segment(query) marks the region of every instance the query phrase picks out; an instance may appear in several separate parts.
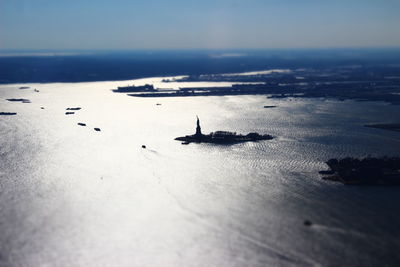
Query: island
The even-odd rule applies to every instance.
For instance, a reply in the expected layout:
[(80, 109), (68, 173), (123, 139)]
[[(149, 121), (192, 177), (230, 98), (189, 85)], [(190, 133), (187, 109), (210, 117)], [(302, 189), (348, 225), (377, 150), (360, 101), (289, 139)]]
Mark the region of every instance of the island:
[(217, 131), (206, 135), (202, 134), (201, 130), (200, 121), (197, 116), (197, 122), (196, 133), (192, 135), (188, 135), (181, 137), (174, 138), (176, 139), (174, 140), (183, 141), (182, 145), (183, 144), (188, 144), (192, 142), (199, 143), (207, 143), (226, 144), (230, 144), (243, 142), (254, 141), (265, 140), (269, 140), (273, 139), (273, 136), (267, 134), (263, 135), (256, 133), (250, 133), (246, 135), (237, 134), (233, 132), (223, 131)]
[(340, 182), (347, 185), (400, 185), (400, 157), (391, 157), (375, 158), (369, 157), (361, 159), (348, 157), (341, 159), (331, 159), (326, 162), (330, 169), (327, 171), (320, 171), (320, 174), (324, 175), (322, 179)]
[[(353, 65), (341, 66), (325, 66), (272, 70), (242, 73), (221, 74), (193, 74), (172, 80), (179, 89), (172, 90), (158, 89), (150, 86), (127, 86), (118, 88), (113, 92), (133, 92), (128, 96), (137, 97), (185, 97), (239, 95), (264, 95), (270, 99), (320, 98), (327, 99), (362, 101), (382, 101), (393, 104), (400, 105), (400, 73), (399, 68), (387, 65)], [(197, 86), (200, 82), (210, 82), (210, 87)], [(218, 81), (228, 83), (226, 86), (217, 85)], [(192, 87), (187, 87), (190, 82)]]

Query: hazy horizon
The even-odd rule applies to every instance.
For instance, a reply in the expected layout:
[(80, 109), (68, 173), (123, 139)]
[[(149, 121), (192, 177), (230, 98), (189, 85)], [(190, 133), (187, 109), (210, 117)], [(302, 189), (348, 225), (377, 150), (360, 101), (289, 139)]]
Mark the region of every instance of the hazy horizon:
[(167, 2), (158, 0), (142, 1), (96, 1), (92, 0), (76, 3), (61, 0), (51, 1), (41, 0), (33, 2), (21, 0), (17, 1), (3, 0), (0, 4), (0, 49), (36, 49), (40, 50), (97, 49), (125, 50), (138, 49), (238, 49), (286, 49), (351, 48), (400, 47), (399, 15), (400, 3), (394, 0), (374, 1), (366, 1), (356, 0), (348, 1), (322, 2), (313, 0), (299, 1), (253, 0), (249, 1), (227, 0), (212, 1), (208, 0), (200, 2), (172, 0)]

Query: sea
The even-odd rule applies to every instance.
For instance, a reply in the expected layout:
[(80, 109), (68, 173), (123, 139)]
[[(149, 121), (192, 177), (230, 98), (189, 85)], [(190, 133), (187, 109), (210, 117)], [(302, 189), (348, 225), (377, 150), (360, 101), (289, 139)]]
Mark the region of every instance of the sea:
[[(377, 156), (400, 156), (400, 133), (364, 127), (365, 124), (399, 122), (400, 107), (382, 102), (360, 102), (349, 100), (293, 98), (271, 99), (264, 95), (142, 98), (112, 92), (116, 87), (131, 84), (160, 83), (164, 76), (142, 80), (60, 83), (0, 84), (0, 111), (18, 113), (0, 118), (0, 266), (255, 266), (400, 266), (400, 188), (380, 186), (349, 186), (322, 179), (318, 171), (327, 169), (326, 161), (331, 158)], [(204, 133), (223, 130), (246, 134), (250, 132), (274, 135), (273, 140), (226, 145), (192, 143), (184, 146), (173, 138), (195, 133), (197, 115)], [(30, 103), (10, 102), (10, 98), (30, 99)], [(304, 226), (304, 220), (312, 221), (312, 226)], [(271, 104), (276, 108), (263, 108)], [(70, 111), (66, 108), (82, 108)]]

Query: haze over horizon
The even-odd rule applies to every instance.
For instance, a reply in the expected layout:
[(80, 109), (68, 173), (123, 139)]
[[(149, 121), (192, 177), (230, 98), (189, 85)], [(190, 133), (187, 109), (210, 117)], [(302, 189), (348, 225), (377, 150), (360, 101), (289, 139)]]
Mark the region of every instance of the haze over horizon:
[(251, 48), (256, 49), (285, 48), (391, 47), (400, 47), (400, 15), (400, 2), (393, 0), (374, 1), (370, 0), (363, 1), (359, 0), (327, 2), (312, 0), (299, 1), (255, 0), (246, 1), (232, 0), (221, 0), (217, 1), (205, 0), (200, 2), (192, 0), (185, 1), (173, 0), (169, 1), (153, 0), (144, 1), (104, 0), (90, 0), (77, 2), (58, 0), (52, 1), (0, 0), (0, 49), (219, 49)]

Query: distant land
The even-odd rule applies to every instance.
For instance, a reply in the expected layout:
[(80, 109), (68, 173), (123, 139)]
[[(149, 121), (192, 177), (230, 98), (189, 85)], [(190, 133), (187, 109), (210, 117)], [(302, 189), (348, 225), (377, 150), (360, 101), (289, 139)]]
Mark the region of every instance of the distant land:
[(307, 68), (324, 69), (334, 67), (351, 66), (380, 67), (380, 71), (386, 71), (396, 76), (400, 67), (400, 49), (307, 49), (287, 50), (283, 49), (267, 50), (238, 50), (192, 50), (118, 51), (80, 51), (14, 50), (0, 50), (0, 84), (17, 83), (83, 82), (96, 81), (127, 80), (148, 77), (233, 73), (249, 72), (261, 70), (276, 69), (296, 69)]
[[(329, 60), (325, 61), (320, 58), (314, 65), (297, 68), (289, 68), (261, 69), (257, 71), (237, 73), (197, 74), (182, 76), (177, 79), (162, 79), (165, 84), (174, 82), (175, 89), (167, 90), (163, 88), (157, 88), (152, 85), (138, 86), (132, 86), (113, 88), (115, 92), (120, 92), (130, 93), (129, 96), (140, 97), (182, 97), (205, 96), (244, 95), (253, 95), (258, 94), (265, 95), (270, 98), (332, 98), (340, 100), (350, 99), (360, 101), (382, 101), (394, 104), (400, 104), (400, 60), (395, 63), (373, 63), (373, 59), (368, 63), (362, 63), (353, 59), (342, 65), (338, 65)], [(225, 86), (215, 85), (221, 82), (225, 82)], [(207, 82), (211, 85), (204, 87)], [(204, 84), (199, 87), (199, 83)]]
[(395, 157), (391, 158), (387, 157), (379, 158), (372, 158), (370, 157), (361, 159), (348, 157), (341, 159), (331, 159), (326, 162), (330, 169), (327, 171), (321, 171), (320, 174), (324, 175), (322, 179), (341, 182), (347, 185), (387, 185), (385, 186), (393, 185), (400, 186), (400, 157)]
[(341, 100), (350, 99), (362, 101), (383, 101), (394, 104), (400, 104), (400, 66), (378, 66), (372, 65), (366, 66), (359, 65), (353, 66), (314, 68), (304, 68), (291, 70), (281, 69), (271, 70), (271, 73), (262, 72), (249, 75), (243, 75), (239, 74), (233, 75), (218, 74), (204, 75), (194, 75), (175, 81), (180, 82), (239, 82), (242, 84), (235, 84), (225, 87), (182, 87), (178, 90), (174, 91), (158, 90), (153, 91), (145, 90), (139, 93), (136, 89), (135, 94), (129, 94), (130, 96), (141, 97), (168, 97), (201, 96), (244, 95), (261, 94), (268, 95), (269, 98), (295, 98), (299, 97), (304, 98), (333, 98)]

